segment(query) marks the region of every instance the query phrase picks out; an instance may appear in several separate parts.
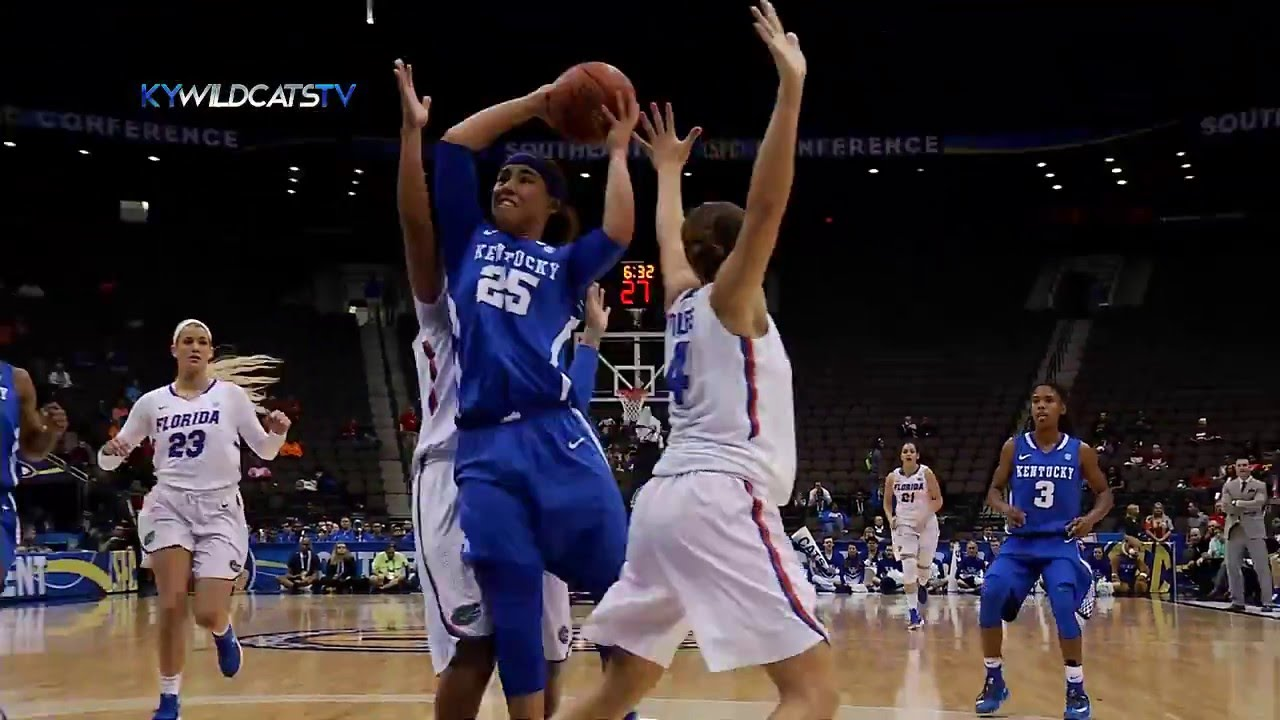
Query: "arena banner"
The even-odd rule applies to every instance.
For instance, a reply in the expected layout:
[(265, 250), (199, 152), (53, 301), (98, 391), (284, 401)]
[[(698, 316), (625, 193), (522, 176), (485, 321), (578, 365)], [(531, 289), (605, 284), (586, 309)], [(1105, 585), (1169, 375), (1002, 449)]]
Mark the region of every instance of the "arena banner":
[(239, 132), (232, 129), (193, 127), (169, 123), (137, 120), (96, 113), (84, 113), (49, 109), (27, 108), (6, 105), (0, 108), (0, 126), (75, 133), (112, 140), (172, 145), (183, 145), (213, 148), (238, 149), (240, 145)]
[[(244, 590), (256, 593), (279, 593), (280, 589), (277, 578), (286, 574), (289, 560), (298, 550), (297, 544), (278, 543), (253, 545), (240, 582)], [(350, 542), (344, 543), (357, 562), (357, 572), (362, 576), (368, 576), (371, 564), (375, 556), (386, 549), (388, 544), (384, 542)], [(311, 549), (326, 564), (337, 542), (314, 542)], [(398, 549), (412, 564), (415, 559), (415, 550), (402, 548)]]
[(8, 601), (75, 600), (96, 600), (107, 594), (137, 592), (136, 555), (131, 549), (107, 552), (74, 551), (51, 553), (19, 554), (7, 574), (0, 597)]
[(1207, 116), (1201, 119), (1199, 126), (1201, 134), (1207, 136), (1228, 135), (1240, 132), (1246, 133), (1259, 131), (1280, 129), (1280, 107), (1255, 107), (1246, 110), (1216, 115)]
[[(1145, 549), (1147, 564), (1152, 573), (1151, 593), (1170, 593), (1174, 587), (1177, 558), (1181, 556), (1184, 545), (1183, 536), (1175, 534), (1170, 544), (1158, 545), (1148, 542)], [(1123, 549), (1123, 535), (1116, 533), (1100, 533), (1087, 536), (1082, 540), (1082, 557), (1092, 553), (1095, 547), (1100, 546), (1104, 548), (1104, 553), (1109, 558)], [(940, 543), (935, 557), (945, 567), (950, 565), (952, 553), (950, 543)], [(990, 557), (990, 544), (985, 541), (978, 541), (979, 552), (985, 557)], [(842, 553), (851, 542), (847, 541), (837, 541), (836, 550)], [(865, 554), (865, 543), (859, 540), (852, 542)], [(801, 564), (806, 563), (807, 559), (802, 551), (796, 548)]]

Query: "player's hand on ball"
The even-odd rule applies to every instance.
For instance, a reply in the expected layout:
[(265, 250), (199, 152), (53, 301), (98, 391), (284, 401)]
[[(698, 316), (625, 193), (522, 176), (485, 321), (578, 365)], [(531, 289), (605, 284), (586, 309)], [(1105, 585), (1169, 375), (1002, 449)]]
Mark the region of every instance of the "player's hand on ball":
[(130, 454), (132, 447), (117, 437), (108, 440), (102, 451), (104, 455), (122, 457), (126, 457)]
[(51, 402), (42, 407), (40, 411), (46, 426), (52, 428), (60, 434), (65, 432), (68, 426), (68, 419), (65, 411), (57, 402)]
[(807, 72), (807, 62), (800, 48), (798, 37), (793, 33), (786, 32), (772, 4), (767, 0), (760, 0), (759, 7), (752, 7), (751, 12), (754, 18), (754, 28), (765, 44), (773, 58), (781, 80), (798, 82), (803, 80)]
[(656, 169), (666, 166), (683, 167), (688, 159), (695, 141), (702, 134), (702, 128), (696, 126), (682, 139), (676, 134), (672, 103), (665, 103), (665, 117), (659, 110), (657, 103), (651, 103), (649, 114), (641, 113), (639, 120), (643, 135), (636, 133), (635, 138), (643, 148)]
[(1067, 527), (1067, 532), (1069, 537), (1073, 537), (1080, 538), (1092, 532), (1094, 527), (1092, 523), (1085, 517), (1078, 517), (1069, 523)]
[(291, 421), (282, 411), (271, 411), (265, 418), (264, 423), (269, 433), (279, 435), (285, 435), (291, 426)]
[(427, 125), (431, 100), (429, 96), (418, 97), (414, 86), (412, 65), (405, 65), (402, 60), (396, 59), (394, 73), (396, 77), (401, 100), (402, 112), (402, 126), (407, 129), (420, 129)]
[(605, 290), (597, 283), (593, 283), (588, 289), (585, 302), (586, 310), (586, 316), (585, 321), (587, 330), (596, 334), (597, 338), (607, 330), (611, 309), (605, 305)]
[(610, 126), (605, 142), (608, 149), (612, 151), (624, 151), (628, 148), (641, 114), (635, 94), (618, 92), (616, 96), (616, 102), (621, 111), (621, 115), (615, 115), (608, 105), (602, 105), (601, 110), (608, 121)]
[(1015, 507), (1010, 506), (1005, 514), (1008, 525), (1014, 528), (1025, 526), (1026, 518), (1025, 512)]

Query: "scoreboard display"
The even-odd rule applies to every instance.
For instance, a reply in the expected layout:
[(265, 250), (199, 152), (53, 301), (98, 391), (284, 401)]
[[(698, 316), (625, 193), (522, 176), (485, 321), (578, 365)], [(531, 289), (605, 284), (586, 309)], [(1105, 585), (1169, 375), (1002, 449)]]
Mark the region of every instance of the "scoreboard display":
[(662, 299), (662, 287), (655, 262), (640, 260), (628, 260), (621, 263), (615, 268), (613, 281), (609, 283), (607, 301), (611, 307), (632, 308), (644, 308), (659, 307)]

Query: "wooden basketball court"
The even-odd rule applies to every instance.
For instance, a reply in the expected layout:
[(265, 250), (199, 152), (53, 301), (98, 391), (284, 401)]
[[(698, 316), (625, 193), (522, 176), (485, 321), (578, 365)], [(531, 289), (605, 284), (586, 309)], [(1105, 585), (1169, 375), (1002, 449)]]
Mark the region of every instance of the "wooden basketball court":
[[(183, 686), (184, 720), (310, 718), (321, 720), (375, 720), (429, 717), (434, 683), (422, 628), (423, 603), (419, 596), (269, 597), (239, 596), (235, 601), (235, 622), (247, 648), (245, 670), (233, 681), (220, 677), (208, 636), (195, 632)], [(1177, 720), (1215, 718), (1274, 720), (1280, 717), (1280, 621), (1146, 600), (1105, 598), (1086, 632), (1086, 680), (1098, 718)], [(11, 718), (149, 719), (156, 700), (154, 600), (118, 596), (95, 604), (9, 607), (0, 611), (0, 700)], [(859, 596), (822, 599), (822, 613), (837, 651), (843, 720), (969, 718), (983, 675), (977, 629), (977, 600), (972, 597), (934, 597), (926, 610), (929, 624), (921, 633), (907, 633), (903, 597)], [(640, 715), (659, 720), (732, 720), (767, 717), (773, 690), (759, 669), (710, 675), (691, 640)], [(1061, 718), (1063, 702), (1063, 676), (1050, 612), (1035, 598), (1008, 632), (1005, 672), (1014, 696), (1005, 707), (1010, 718)], [(595, 653), (583, 650), (567, 661), (567, 695), (596, 681), (599, 671)], [(506, 718), (499, 690), (494, 686), (481, 717)]]

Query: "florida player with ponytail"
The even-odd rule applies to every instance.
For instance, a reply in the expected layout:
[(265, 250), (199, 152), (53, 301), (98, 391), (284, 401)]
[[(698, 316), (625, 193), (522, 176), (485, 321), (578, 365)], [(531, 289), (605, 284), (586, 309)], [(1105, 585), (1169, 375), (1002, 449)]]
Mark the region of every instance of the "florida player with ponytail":
[(573, 405), (574, 383), (566, 369), (566, 346), (579, 319), (577, 308), (591, 284), (619, 260), (634, 234), (635, 208), (626, 152), (640, 113), (634, 96), (616, 98), (618, 115), (606, 107), (608, 165), (602, 225), (562, 245), (548, 242), (553, 215), (563, 214), (568, 197), (563, 178), (550, 160), (526, 153), (508, 157), (488, 194), (489, 218), (481, 207), (473, 153), (491, 146), (502, 134), (536, 118), (546, 119), (553, 85), (482, 110), (449, 129), (436, 147), (434, 196), (437, 232), (459, 366), (456, 467), (460, 524), (468, 543), (464, 557), (473, 569), (491, 619), (497, 665), (512, 718), (543, 718), (546, 712), (543, 693), (547, 680), (541, 627), (544, 572), (552, 572), (576, 588), (599, 597), (617, 579), (625, 555), (626, 525), (624, 503), (593, 427)]

